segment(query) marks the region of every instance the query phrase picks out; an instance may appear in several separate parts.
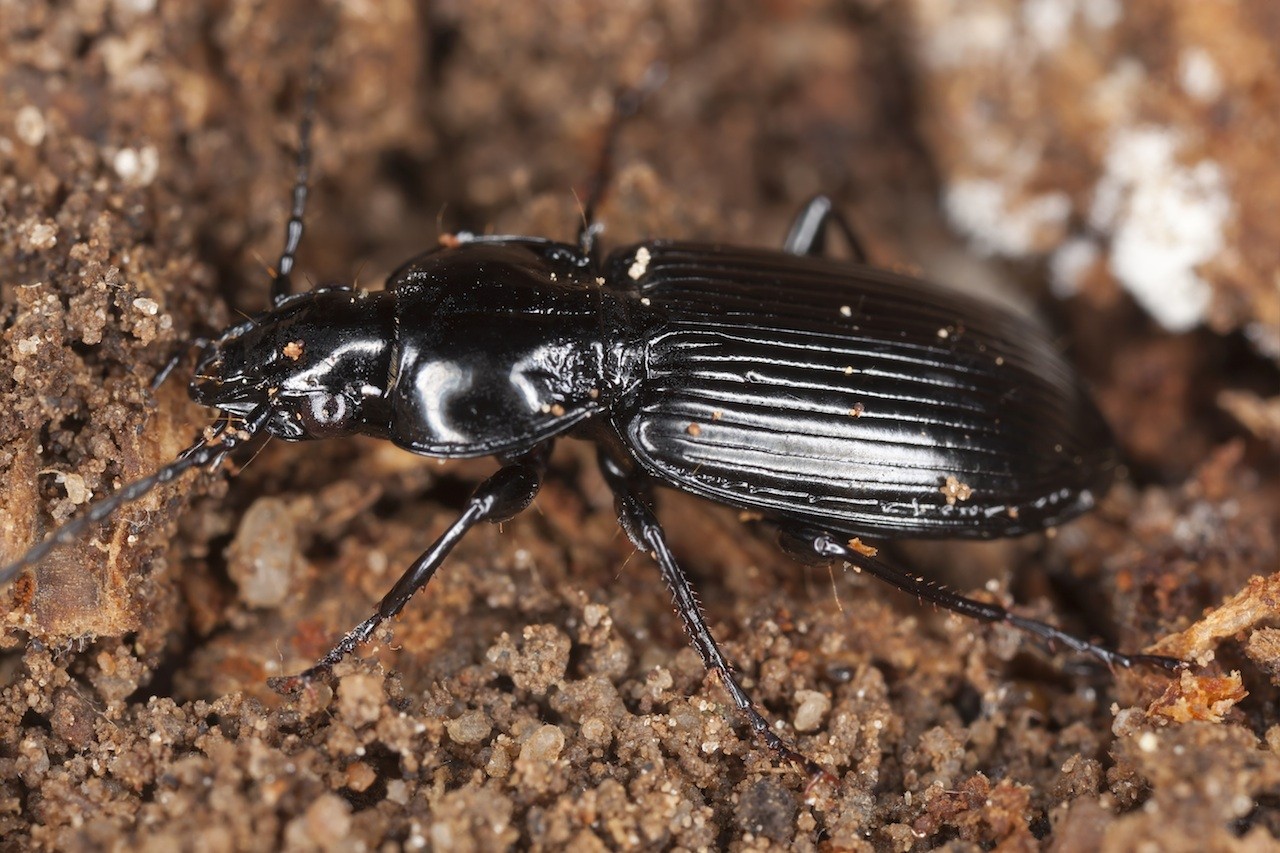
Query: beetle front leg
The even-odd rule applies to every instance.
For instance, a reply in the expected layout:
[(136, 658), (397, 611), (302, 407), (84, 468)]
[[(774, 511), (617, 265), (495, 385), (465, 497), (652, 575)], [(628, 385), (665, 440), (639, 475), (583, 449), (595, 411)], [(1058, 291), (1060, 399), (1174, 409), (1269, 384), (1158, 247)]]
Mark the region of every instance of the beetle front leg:
[(1003, 622), (1040, 638), (1051, 645), (1058, 643), (1080, 653), (1092, 655), (1110, 666), (1132, 667), (1139, 664), (1155, 666), (1172, 671), (1184, 669), (1189, 665), (1185, 661), (1167, 656), (1144, 654), (1126, 654), (1072, 635), (1047, 623), (1020, 616), (1001, 606), (965, 597), (925, 578), (910, 574), (849, 545), (839, 535), (815, 529), (797, 527), (783, 529), (781, 540), (784, 549), (802, 558), (841, 559), (853, 564), (857, 569), (888, 583), (907, 593), (962, 615), (988, 622)]
[(348, 654), (371, 637), (379, 625), (399, 614), (413, 595), (427, 584), (452, 549), (472, 527), (483, 521), (497, 523), (510, 519), (528, 507), (540, 488), (550, 453), (551, 443), (547, 442), (507, 464), (477, 487), (459, 518), (409, 567), (381, 601), (373, 615), (350, 631), (317, 663), (298, 675), (270, 679), (271, 688), (281, 692), (294, 692), (308, 680), (327, 673)]
[(804, 768), (812, 779), (830, 778), (831, 774), (815, 762), (797, 751), (776, 733), (732, 673), (732, 669), (710, 631), (693, 587), (671, 553), (664, 531), (654, 512), (647, 481), (635, 475), (630, 475), (601, 452), (600, 467), (613, 492), (621, 526), (637, 548), (649, 554), (658, 564), (665, 582), (671, 592), (676, 611), (683, 621), (686, 632), (707, 669), (717, 675), (758, 738), (783, 758)]

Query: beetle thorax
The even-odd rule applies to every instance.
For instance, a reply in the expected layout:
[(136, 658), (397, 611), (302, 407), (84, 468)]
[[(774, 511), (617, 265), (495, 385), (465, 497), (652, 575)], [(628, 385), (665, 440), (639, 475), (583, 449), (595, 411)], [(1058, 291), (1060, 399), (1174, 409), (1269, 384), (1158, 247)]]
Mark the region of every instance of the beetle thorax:
[(593, 313), (520, 310), (495, 310), (491, 299), (463, 300), (408, 287), (397, 291), (402, 328), (395, 357), (391, 387), (389, 437), (405, 448), (433, 456), (474, 456), (523, 449), (544, 438), (559, 434), (600, 408), (608, 392), (604, 382), (605, 354), (599, 320)]

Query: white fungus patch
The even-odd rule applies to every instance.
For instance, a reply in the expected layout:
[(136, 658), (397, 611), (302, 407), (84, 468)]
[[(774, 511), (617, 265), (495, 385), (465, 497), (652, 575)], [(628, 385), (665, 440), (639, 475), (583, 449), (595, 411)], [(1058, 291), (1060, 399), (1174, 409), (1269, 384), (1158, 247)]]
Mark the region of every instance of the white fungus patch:
[(1189, 166), (1178, 162), (1176, 155), (1181, 141), (1173, 131), (1163, 128), (1145, 127), (1120, 131), (1113, 136), (1106, 155), (1105, 172), (1097, 187), (1089, 219), (1095, 228), (1112, 233), (1109, 270), (1134, 297), (1162, 326), (1171, 331), (1185, 331), (1202, 322), (1212, 296), (1210, 286), (1196, 272), (1197, 267), (1215, 256), (1224, 246), (1224, 229), (1233, 211), (1221, 167), (1207, 159)]
[(1052, 291), (1057, 298), (1065, 298), (1076, 295), (1080, 289), (1082, 280), (1086, 272), (1097, 262), (1100, 252), (1098, 245), (1092, 239), (1081, 237), (1073, 237), (1062, 244), (1051, 257), (1049, 263), (1050, 280)]
[(115, 0), (115, 5), (118, 10), (129, 13), (136, 16), (146, 15), (152, 13), (155, 9), (157, 4), (157, 0)]
[(1110, 29), (1119, 21), (1124, 7), (1116, 0), (1024, 0), (1012, 15), (1008, 3), (976, 0), (916, 0), (913, 7), (929, 42), (922, 54), (934, 68), (948, 68), (992, 63), (1022, 65), (1036, 55), (1055, 51), (1070, 41), (1071, 29), (1081, 23), (1093, 31)]
[(1123, 9), (1119, 0), (1082, 0), (1081, 9), (1085, 22), (1091, 27), (1097, 29), (1108, 29), (1114, 26), (1119, 22)]
[(1023, 25), (1036, 48), (1044, 52), (1054, 51), (1066, 41), (1070, 33), (1077, 3), (1072, 0), (1027, 0), (1021, 8)]
[(1117, 0), (1025, 0), (1021, 9), (1021, 14), (1023, 26), (1035, 47), (1042, 52), (1052, 52), (1066, 44), (1077, 21), (1094, 30), (1104, 30), (1113, 27), (1120, 19), (1123, 10)]
[(1131, 58), (1120, 58), (1103, 78), (1095, 83), (1085, 96), (1087, 110), (1108, 127), (1114, 127), (1125, 121), (1134, 114), (1150, 82), (1145, 68), (1141, 63)]
[[(1275, 360), (1280, 360), (1280, 328), (1266, 321), (1254, 321), (1245, 326), (1244, 333), (1254, 347), (1264, 354)], [(1276, 287), (1280, 290), (1280, 272), (1276, 278)]]
[(1015, 24), (1003, 8), (995, 4), (976, 3), (971, 0), (930, 0), (916, 4), (916, 11), (921, 20), (921, 31), (927, 33), (928, 43), (921, 54), (929, 64), (938, 69), (959, 67), (1003, 58), (1013, 38)]
[(1184, 92), (1193, 99), (1202, 103), (1214, 102), (1221, 94), (1224, 86), (1224, 81), (1217, 65), (1209, 53), (1201, 47), (1191, 47), (1186, 49), (1179, 55), (1178, 74), (1179, 83)]
[(1034, 250), (1047, 231), (1063, 228), (1071, 211), (1071, 201), (1065, 193), (1051, 192), (1023, 199), (1012, 197), (1011, 185), (992, 179), (962, 179), (945, 188), (943, 204), (949, 219), (974, 242), (975, 248), (984, 253), (1017, 256), (1028, 254)]
[(1023, 26), (1034, 46), (1045, 53), (1056, 50), (1070, 40), (1072, 26), (1079, 22), (1092, 29), (1109, 29), (1119, 23), (1121, 9), (1116, 0), (1024, 0), (1021, 15)]

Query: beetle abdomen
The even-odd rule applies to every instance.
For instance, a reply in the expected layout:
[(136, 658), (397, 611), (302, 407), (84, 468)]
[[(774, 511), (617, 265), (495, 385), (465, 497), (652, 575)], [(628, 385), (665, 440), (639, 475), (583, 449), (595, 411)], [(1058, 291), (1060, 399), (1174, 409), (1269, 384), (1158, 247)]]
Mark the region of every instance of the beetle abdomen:
[(609, 281), (636, 281), (637, 295), (665, 320), (647, 346), (645, 374), (637, 393), (613, 419), (646, 470), (668, 483), (722, 502), (857, 535), (984, 538), (1018, 534), (1063, 521), (1090, 507), (1109, 483), (1114, 463), (1108, 430), (1070, 368), (1035, 324), (980, 300), (870, 267), (774, 252), (651, 242), (613, 256)]

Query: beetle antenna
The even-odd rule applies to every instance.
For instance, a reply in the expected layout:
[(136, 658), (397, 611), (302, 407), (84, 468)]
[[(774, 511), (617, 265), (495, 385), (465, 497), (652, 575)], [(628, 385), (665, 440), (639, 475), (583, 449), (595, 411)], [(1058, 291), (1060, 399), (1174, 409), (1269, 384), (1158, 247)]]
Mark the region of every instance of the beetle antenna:
[(304, 231), (304, 215), (308, 196), (311, 159), (311, 138), (316, 110), (317, 95), (321, 77), (320, 60), (318, 55), (312, 63), (309, 73), (299, 126), (299, 146), (297, 151), (295, 180), (292, 191), (292, 209), (286, 228), (285, 243), (272, 277), (271, 290), (271, 304), (278, 305), (291, 294), (291, 275)]
[(253, 411), (237, 429), (226, 415), (217, 422), (211, 435), (202, 437), (179, 454), (177, 458), (151, 475), (131, 483), (93, 504), (85, 514), (69, 521), (14, 561), (0, 568), (0, 590), (6, 586), (27, 568), (37, 564), (55, 548), (78, 539), (94, 524), (105, 520), (121, 507), (140, 499), (157, 487), (173, 480), (190, 470), (207, 466), (217, 466), (235, 448), (247, 442), (263, 430), (271, 414), (270, 406), (263, 404)]
[(153, 378), (151, 385), (151, 390), (154, 394), (164, 383), (178, 365), (193, 348), (205, 349), (210, 343), (210, 339), (201, 336), (192, 338), (182, 343), (174, 352)]

